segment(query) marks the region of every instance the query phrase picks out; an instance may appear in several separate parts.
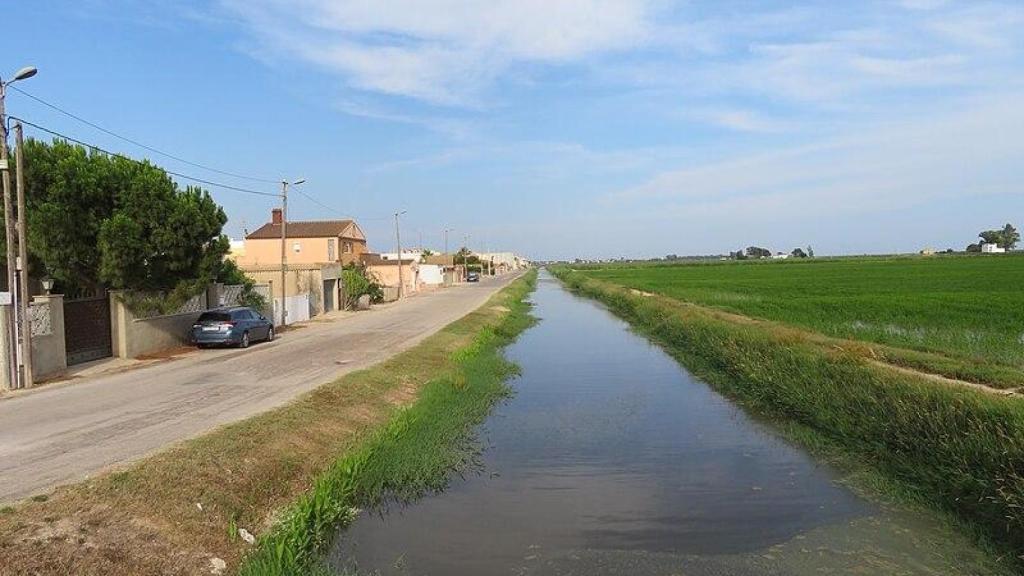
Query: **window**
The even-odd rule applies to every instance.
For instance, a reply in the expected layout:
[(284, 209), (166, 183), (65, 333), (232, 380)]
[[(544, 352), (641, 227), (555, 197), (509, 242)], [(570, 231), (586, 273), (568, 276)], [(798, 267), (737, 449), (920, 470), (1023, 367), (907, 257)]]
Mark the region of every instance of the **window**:
[(327, 251), (328, 255), (327, 256), (328, 260), (332, 261), (336, 259), (336, 239), (330, 237), (327, 242)]
[(293, 245), (293, 251), (297, 253), (301, 252), (301, 243), (296, 241)]
[(347, 241), (343, 243), (343, 252), (346, 253), (351, 253), (352, 251), (352, 243)]

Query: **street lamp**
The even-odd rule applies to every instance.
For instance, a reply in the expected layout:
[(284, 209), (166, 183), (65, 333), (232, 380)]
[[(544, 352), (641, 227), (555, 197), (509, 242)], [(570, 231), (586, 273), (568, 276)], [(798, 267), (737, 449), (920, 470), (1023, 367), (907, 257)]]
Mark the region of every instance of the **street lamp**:
[(47, 276), (42, 279), (41, 282), (42, 287), (47, 295), (50, 295), (54, 285), (54, 281), (51, 277)]
[[(19, 363), (26, 368), (23, 383), (25, 387), (30, 387), (32, 382), (31, 367), (31, 359), (26, 356), (26, 349), (30, 355), (30, 330), (25, 329), (29, 322), (25, 304), (22, 300), (27, 298), (27, 290), (22, 290), (20, 296), (16, 287), (16, 270), (18, 262), (15, 255), (15, 243), (11, 219), (12, 211), (11, 188), (9, 165), (7, 119), (5, 109), (5, 100), (7, 85), (30, 78), (37, 74), (37, 69), (32, 66), (26, 66), (16, 71), (11, 80), (5, 81), (0, 77), (0, 169), (3, 173), (2, 178), (8, 290), (12, 296), (12, 300), (21, 312), (21, 329), (19, 334), (18, 322), (14, 322), (13, 333), (10, 325), (4, 328), (14, 335), (11, 341), (16, 343), (20, 341), (22, 350), (20, 360), (17, 351), (13, 354), (9, 363), (11, 367), (10, 382), (17, 388), (19, 379)], [(24, 225), (19, 230), (21, 248), (24, 252)], [(24, 219), (23, 209), (18, 217)], [(23, 280), (22, 284), (23, 288), (28, 282)], [(27, 267), (27, 261), (22, 263)]]
[(306, 182), (305, 178), (300, 178), (291, 182), (284, 180), (281, 181), (282, 189), (281, 240), (281, 326), (287, 325), (286, 288), (287, 254), (286, 242), (287, 242), (286, 230), (287, 224), (287, 198), (289, 185), (297, 186)]
[(36, 67), (32, 66), (26, 66), (17, 71), (11, 81), (8, 82), (8, 84), (30, 78), (36, 75), (38, 71)]

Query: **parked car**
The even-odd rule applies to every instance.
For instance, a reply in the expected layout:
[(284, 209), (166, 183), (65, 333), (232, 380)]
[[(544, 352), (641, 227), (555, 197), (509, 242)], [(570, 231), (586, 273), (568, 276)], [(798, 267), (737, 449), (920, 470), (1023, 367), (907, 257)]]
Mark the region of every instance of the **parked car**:
[(479, 282), (480, 278), (480, 276), (478, 272), (469, 272), (467, 275), (467, 282)]
[(202, 313), (192, 327), (189, 340), (199, 347), (204, 347), (218, 345), (235, 345), (246, 349), (251, 342), (261, 340), (272, 341), (274, 337), (274, 327), (272, 322), (251, 308), (245, 307), (233, 307), (212, 310)]

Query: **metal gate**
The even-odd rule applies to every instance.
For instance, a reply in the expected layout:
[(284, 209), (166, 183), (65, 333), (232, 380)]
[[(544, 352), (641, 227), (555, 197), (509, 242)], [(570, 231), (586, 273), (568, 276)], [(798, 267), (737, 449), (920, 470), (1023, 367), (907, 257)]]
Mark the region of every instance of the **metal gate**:
[(323, 293), (324, 313), (335, 310), (335, 299), (337, 280), (333, 279), (323, 281)]
[(70, 300), (64, 302), (65, 337), (67, 364), (72, 365), (110, 356), (112, 355), (111, 334), (111, 321), (108, 295)]

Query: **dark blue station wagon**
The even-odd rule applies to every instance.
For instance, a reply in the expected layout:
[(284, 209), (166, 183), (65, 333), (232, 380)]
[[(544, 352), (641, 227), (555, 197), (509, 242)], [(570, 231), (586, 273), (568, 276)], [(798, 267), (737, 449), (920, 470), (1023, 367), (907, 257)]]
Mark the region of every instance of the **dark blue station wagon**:
[(189, 340), (199, 347), (219, 345), (235, 345), (246, 349), (251, 342), (262, 340), (270, 341), (274, 340), (274, 328), (273, 323), (251, 308), (245, 307), (233, 307), (212, 310), (202, 313), (192, 327)]

